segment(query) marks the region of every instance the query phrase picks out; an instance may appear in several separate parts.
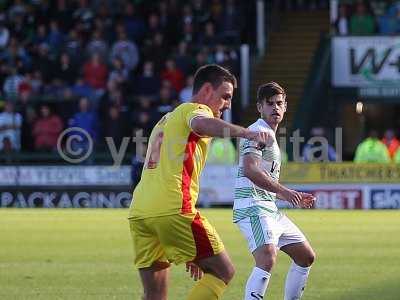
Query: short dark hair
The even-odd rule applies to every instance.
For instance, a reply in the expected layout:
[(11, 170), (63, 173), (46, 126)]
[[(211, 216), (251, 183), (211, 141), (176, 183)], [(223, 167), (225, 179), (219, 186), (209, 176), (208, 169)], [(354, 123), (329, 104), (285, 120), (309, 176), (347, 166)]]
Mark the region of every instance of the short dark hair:
[(214, 89), (215, 89), (224, 82), (228, 82), (232, 83), (232, 84), (235, 89), (237, 85), (237, 81), (234, 75), (228, 70), (216, 64), (209, 64), (201, 67), (197, 70), (194, 76), (193, 95), (197, 93), (205, 83), (210, 82)]
[(286, 93), (283, 87), (281, 87), (278, 83), (274, 82), (269, 82), (260, 86), (259, 87), (257, 93), (257, 102), (260, 103), (263, 101), (268, 99), (276, 95), (280, 95), (280, 94), (286, 97)]

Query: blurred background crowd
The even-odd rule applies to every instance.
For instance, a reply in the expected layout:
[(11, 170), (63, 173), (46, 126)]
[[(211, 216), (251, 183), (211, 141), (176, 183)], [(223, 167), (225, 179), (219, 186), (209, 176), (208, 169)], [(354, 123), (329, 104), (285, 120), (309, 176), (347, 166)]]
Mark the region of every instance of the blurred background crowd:
[[(239, 44), (247, 43), (254, 46), (256, 26), (254, 3), (234, 0), (193, 0), (189, 1), (169, 0), (146, 1), (78, 0), (72, 1), (60, 0), (0, 1), (0, 154), (31, 153), (55, 153), (59, 134), (69, 127), (80, 127), (90, 134), (96, 151), (104, 151), (108, 145), (104, 137), (111, 137), (118, 148), (123, 138), (134, 136), (141, 129), (143, 136), (149, 136), (151, 129), (162, 115), (191, 98), (194, 71), (200, 66), (209, 63), (218, 63), (239, 76), (240, 67)], [(339, 35), (397, 34), (400, 30), (400, 1), (340, 1), (337, 12), (337, 18), (331, 25), (332, 32)], [(396, 137), (396, 128), (380, 132), (372, 131), (365, 141), (369, 141), (362, 151), (361, 143), (354, 153), (354, 161), (400, 161), (399, 142)], [(270, 6), (282, 11), (327, 10), (329, 1), (319, 0), (265, 1)], [(226, 154), (226, 149), (235, 152), (235, 147), (219, 141), (215, 142), (209, 158), (215, 162), (235, 162), (236, 154)], [(307, 143), (302, 147), (302, 161), (311, 161), (310, 147)], [(325, 129), (315, 126), (309, 133), (309, 137), (325, 135)], [(336, 161), (335, 147), (330, 147), (327, 155), (330, 161)], [(234, 104), (233, 122), (240, 120), (241, 112)], [(375, 156), (367, 155), (373, 147), (385, 154)]]
[(161, 115), (171, 110), (177, 105), (190, 99), (194, 72), (200, 66), (207, 63), (219, 63), (237, 74), (238, 66), (237, 46), (241, 40), (249, 38), (241, 32), (249, 32), (243, 19), (248, 12), (247, 5), (234, 0), (190, 1), (82, 1), (28, 1), (16, 0), (2, 6), (0, 17), (0, 84), (1, 88), (0, 109), (0, 150), (4, 152), (17, 151), (54, 151), (58, 136), (63, 129), (75, 126), (85, 129), (95, 142), (95, 147), (100, 148), (105, 145), (104, 136), (112, 137), (118, 146), (123, 136), (131, 136), (137, 129), (142, 129), (147, 137), (152, 127)]
[(373, 35), (377, 34), (394, 35), (400, 33), (400, 1), (353, 1), (341, 1), (338, 10), (337, 16), (332, 25), (334, 32), (339, 35)]

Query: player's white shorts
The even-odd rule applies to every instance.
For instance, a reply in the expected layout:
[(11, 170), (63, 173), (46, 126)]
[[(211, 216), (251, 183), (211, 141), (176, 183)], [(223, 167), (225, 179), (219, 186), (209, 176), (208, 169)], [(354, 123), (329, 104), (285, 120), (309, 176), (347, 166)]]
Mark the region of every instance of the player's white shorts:
[(286, 215), (280, 213), (275, 216), (262, 215), (247, 217), (236, 223), (239, 226), (240, 230), (247, 240), (250, 251), (253, 252), (259, 247), (266, 244), (273, 244), (280, 248), (289, 244), (298, 243), (306, 241), (304, 234), (300, 230)]

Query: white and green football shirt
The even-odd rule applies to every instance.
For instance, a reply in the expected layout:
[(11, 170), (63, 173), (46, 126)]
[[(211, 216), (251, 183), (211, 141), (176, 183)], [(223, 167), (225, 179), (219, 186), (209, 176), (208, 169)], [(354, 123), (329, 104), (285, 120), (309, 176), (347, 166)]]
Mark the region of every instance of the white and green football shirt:
[(278, 209), (275, 203), (276, 199), (276, 194), (258, 187), (251, 181), (243, 175), (243, 156), (249, 153), (257, 154), (262, 159), (261, 164), (262, 170), (275, 181), (279, 180), (280, 169), (281, 165), (281, 153), (276, 138), (275, 133), (265, 121), (261, 118), (247, 128), (253, 131), (262, 131), (270, 133), (274, 140), (272, 146), (266, 147), (262, 150), (257, 149), (257, 143), (246, 139), (241, 139), (240, 146), (238, 174), (236, 180), (235, 187), (233, 213), (233, 222), (237, 222), (244, 218), (259, 215), (275, 215), (278, 213)]

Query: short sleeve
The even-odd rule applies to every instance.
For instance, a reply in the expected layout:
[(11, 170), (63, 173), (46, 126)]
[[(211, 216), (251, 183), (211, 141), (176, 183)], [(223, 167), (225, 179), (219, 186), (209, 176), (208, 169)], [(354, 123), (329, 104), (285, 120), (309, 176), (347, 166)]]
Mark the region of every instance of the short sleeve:
[(258, 145), (257, 142), (245, 139), (242, 139), (241, 142), (240, 151), (240, 155), (242, 156), (246, 154), (251, 153), (255, 154), (261, 157), (262, 155), (262, 151), (258, 149)]
[(194, 108), (187, 112), (186, 116), (185, 117), (186, 122), (190, 129), (191, 127), (192, 129), (191, 124), (192, 120), (197, 117), (201, 117), (212, 118), (214, 117), (212, 111), (206, 106), (202, 105), (198, 105), (194, 107)]

